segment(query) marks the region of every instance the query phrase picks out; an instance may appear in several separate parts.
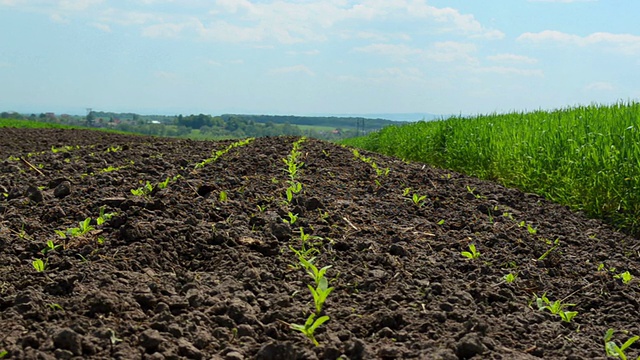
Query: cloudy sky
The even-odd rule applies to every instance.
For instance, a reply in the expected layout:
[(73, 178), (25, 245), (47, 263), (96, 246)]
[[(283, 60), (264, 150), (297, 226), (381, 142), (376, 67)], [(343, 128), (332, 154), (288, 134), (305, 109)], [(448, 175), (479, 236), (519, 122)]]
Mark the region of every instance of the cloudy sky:
[(543, 108), (547, 109), (594, 102), (605, 103), (640, 98), (640, 0), (365, 0), (274, 0), (117, 0), (0, 0), (0, 111), (82, 113), (89, 107), (99, 110), (151, 114), (203, 113), (340, 114), (427, 112), (439, 114), (469, 114)]

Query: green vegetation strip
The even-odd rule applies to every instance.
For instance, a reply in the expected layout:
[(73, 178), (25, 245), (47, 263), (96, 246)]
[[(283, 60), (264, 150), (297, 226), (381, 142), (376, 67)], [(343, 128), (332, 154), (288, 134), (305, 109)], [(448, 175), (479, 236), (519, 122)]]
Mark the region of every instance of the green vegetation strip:
[(420, 122), (398, 127), (389, 127), (365, 137), (345, 140), (345, 144), (409, 160), (424, 162), (438, 167), (456, 170), (476, 177), (498, 181), (507, 186), (518, 187), (524, 191), (537, 193), (551, 200), (585, 212), (590, 216), (604, 219), (618, 227), (636, 234), (640, 232), (640, 102), (631, 102), (612, 105), (598, 105), (582, 106), (551, 111), (482, 115), (471, 117), (455, 117), (442, 121)]
[(97, 128), (78, 126), (74, 126), (55, 123), (51, 123), (28, 120), (8, 119), (0, 119), (0, 128), (17, 128), (40, 129), (77, 129), (92, 130), (101, 131), (118, 134), (131, 134), (123, 131), (101, 128)]

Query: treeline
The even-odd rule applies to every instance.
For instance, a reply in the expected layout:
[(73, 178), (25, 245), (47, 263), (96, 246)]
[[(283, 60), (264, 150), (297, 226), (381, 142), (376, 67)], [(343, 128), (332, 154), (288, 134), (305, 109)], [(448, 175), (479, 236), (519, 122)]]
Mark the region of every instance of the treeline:
[(133, 113), (121, 113), (101, 111), (92, 111), (85, 116), (75, 115), (57, 115), (50, 113), (24, 115), (13, 112), (4, 112), (0, 114), (3, 118), (28, 119), (51, 123), (90, 127), (105, 128), (148, 135), (171, 137), (184, 137), (200, 139), (217, 139), (288, 135), (313, 137), (328, 140), (338, 140), (367, 133), (398, 122), (381, 119), (368, 119), (352, 117), (311, 117), (271, 115), (238, 115), (228, 114), (217, 116), (199, 114), (170, 116), (162, 115), (141, 115)]
[(307, 125), (340, 128), (357, 128), (365, 124), (365, 128), (378, 129), (391, 125), (396, 125), (398, 122), (384, 119), (373, 119), (358, 117), (324, 117), (304, 116), (282, 115), (254, 115), (232, 114), (224, 114), (219, 117), (225, 120), (235, 118), (262, 123), (287, 124)]
[(255, 121), (236, 116), (227, 117), (226, 119), (220, 116), (214, 116), (203, 114), (185, 116), (181, 115), (177, 116), (175, 123), (178, 127), (184, 127), (200, 131), (200, 135), (210, 135), (216, 137), (235, 137), (239, 138), (244, 137), (276, 136), (281, 135), (296, 135), (298, 136), (306, 134), (299, 127), (288, 123), (282, 124), (276, 124), (271, 122), (264, 124), (255, 122)]

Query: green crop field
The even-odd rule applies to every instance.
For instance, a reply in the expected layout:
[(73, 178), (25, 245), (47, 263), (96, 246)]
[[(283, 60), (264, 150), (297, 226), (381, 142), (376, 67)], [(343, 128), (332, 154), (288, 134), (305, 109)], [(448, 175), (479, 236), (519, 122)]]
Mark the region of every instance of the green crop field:
[(49, 128), (64, 129), (68, 129), (79, 128), (71, 126), (52, 123), (47, 123), (35, 121), (26, 120), (4, 119), (0, 119), (0, 128), (10, 127), (15, 128)]
[(471, 117), (456, 117), (441, 121), (412, 123), (404, 126), (387, 127), (366, 137), (344, 140), (345, 144), (410, 160), (428, 163), (438, 167), (451, 169), (542, 195), (549, 199), (583, 211), (589, 216), (603, 218), (618, 227), (636, 233), (640, 232), (640, 102), (629, 102), (612, 105), (596, 105), (573, 107), (551, 111), (482, 115)]

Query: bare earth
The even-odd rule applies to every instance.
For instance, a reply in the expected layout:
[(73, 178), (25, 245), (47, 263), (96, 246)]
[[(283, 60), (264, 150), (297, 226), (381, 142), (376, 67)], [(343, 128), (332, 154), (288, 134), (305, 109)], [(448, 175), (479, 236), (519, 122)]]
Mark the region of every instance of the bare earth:
[[(301, 193), (289, 204), (285, 203), (286, 175), (284, 161), (297, 137), (259, 138), (196, 170), (195, 165), (232, 143), (134, 137), (84, 131), (0, 129), (0, 194), (0, 230), (0, 347), (9, 359), (407, 359), (605, 359), (603, 336), (607, 328), (630, 331), (613, 336), (619, 344), (640, 331), (638, 278), (626, 284), (616, 276), (626, 271), (639, 277), (639, 240), (616, 232), (604, 225), (536, 196), (428, 166), (363, 152), (390, 173), (378, 175), (370, 165), (354, 157), (350, 149), (311, 139), (302, 143)], [(287, 324), (302, 324), (313, 309), (309, 276), (300, 268), (289, 246), (300, 247), (300, 227), (316, 238), (318, 266), (333, 266), (326, 272), (334, 289), (323, 308), (330, 319), (316, 331), (318, 347)], [(569, 322), (535, 305), (534, 294), (576, 305), (563, 309), (579, 313)], [(62, 239), (54, 230), (65, 232), (90, 216), (93, 229), (86, 234)], [(134, 196), (130, 190), (182, 175), (145, 196)], [(473, 243), (482, 255), (473, 261), (461, 255)], [(101, 210), (116, 214), (99, 226), (96, 222)], [(35, 259), (42, 259), (47, 269), (40, 273), (31, 265)], [(292, 226), (285, 222), (289, 211), (300, 216)], [(43, 254), (48, 239), (61, 247)], [(640, 352), (636, 343), (625, 351), (635, 358)], [(409, 198), (414, 194), (427, 196), (418, 206)], [(515, 282), (505, 283), (504, 274), (518, 274)], [(74, 147), (53, 153), (51, 147)], [(223, 190), (229, 199), (219, 200)]]

